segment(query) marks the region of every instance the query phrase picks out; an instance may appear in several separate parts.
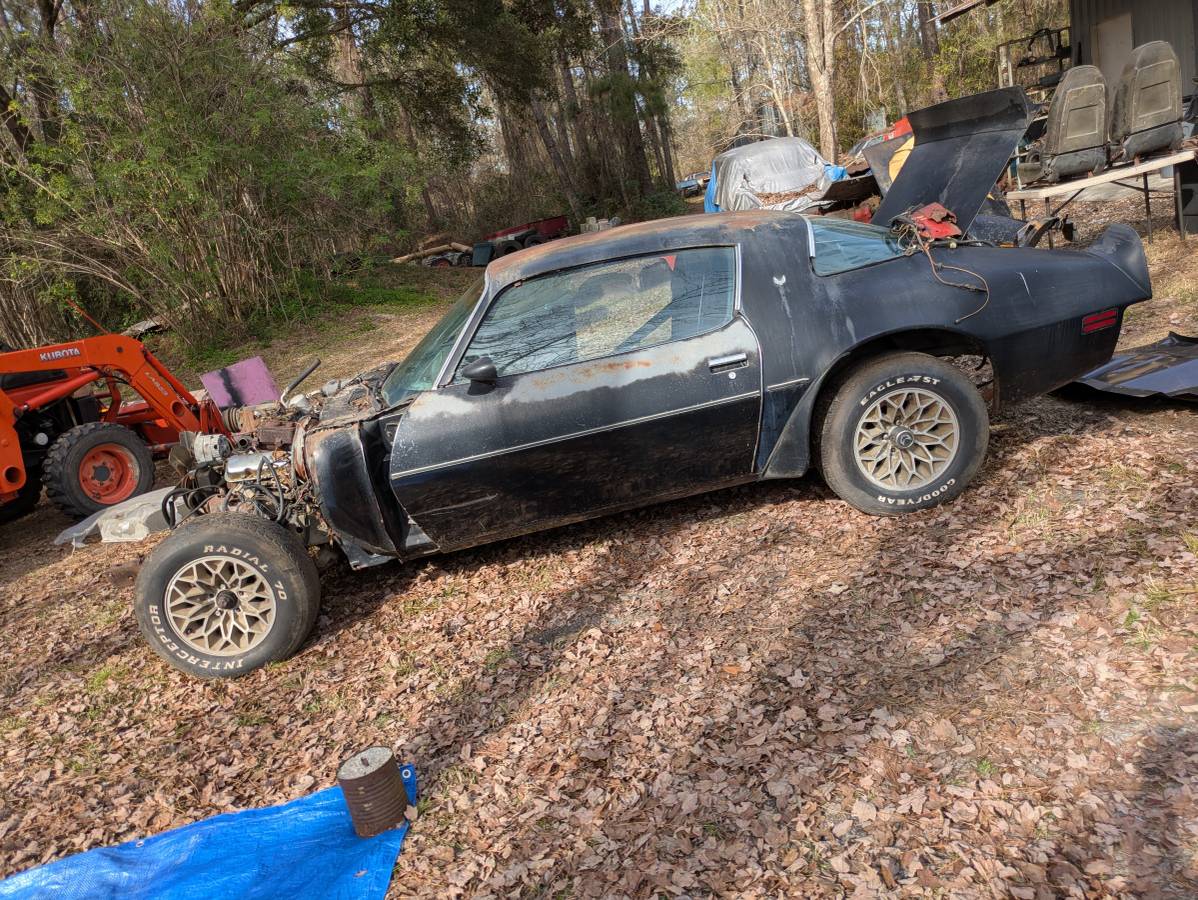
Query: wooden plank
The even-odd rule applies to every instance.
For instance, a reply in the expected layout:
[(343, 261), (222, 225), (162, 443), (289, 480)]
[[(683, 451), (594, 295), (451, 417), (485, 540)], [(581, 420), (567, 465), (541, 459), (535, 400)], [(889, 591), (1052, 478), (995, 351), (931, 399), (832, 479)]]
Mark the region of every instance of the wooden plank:
[(1031, 200), (1046, 199), (1076, 192), (1083, 189), (1117, 181), (1133, 176), (1146, 174), (1158, 171), (1173, 165), (1184, 163), (1198, 158), (1198, 151), (1189, 149), (1166, 156), (1148, 160), (1137, 165), (1122, 166), (1107, 170), (1101, 174), (1082, 179), (1072, 180), (1042, 187), (1010, 191), (1005, 194), (1006, 199), (1023, 200)]
[(394, 258), (390, 262), (400, 264), (420, 258), (436, 255), (450, 251), (452, 248), (450, 244), (444, 244), (436, 246), (425, 248), (418, 251)]

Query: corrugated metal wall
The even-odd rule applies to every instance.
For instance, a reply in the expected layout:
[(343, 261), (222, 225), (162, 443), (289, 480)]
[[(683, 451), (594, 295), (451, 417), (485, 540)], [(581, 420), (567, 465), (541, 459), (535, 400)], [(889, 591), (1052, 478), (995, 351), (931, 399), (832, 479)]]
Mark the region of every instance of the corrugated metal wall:
[(1193, 80), (1198, 73), (1198, 44), (1195, 37), (1195, 29), (1198, 24), (1198, 0), (1071, 0), (1071, 40), (1075, 49), (1075, 61), (1085, 64), (1092, 63), (1093, 27), (1105, 19), (1127, 12), (1132, 14), (1133, 39), (1136, 46), (1154, 40), (1164, 40), (1170, 42), (1178, 56), (1182, 71), (1182, 93), (1187, 96), (1196, 89)]

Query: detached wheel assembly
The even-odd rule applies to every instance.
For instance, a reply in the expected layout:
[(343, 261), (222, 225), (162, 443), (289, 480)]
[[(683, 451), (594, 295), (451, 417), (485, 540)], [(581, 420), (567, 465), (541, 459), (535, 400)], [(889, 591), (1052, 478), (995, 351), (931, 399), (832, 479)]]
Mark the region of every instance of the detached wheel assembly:
[(982, 397), (966, 376), (952, 365), (925, 354), (899, 353), (875, 359), (851, 374), (835, 394), (827, 410), (820, 435), (820, 463), (826, 482), (839, 497), (863, 512), (878, 515), (896, 515), (928, 508), (958, 496), (974, 477), (984, 459), (988, 443), (988, 416)]
[(249, 515), (212, 514), (181, 527), (156, 546), (146, 559), (135, 585), (135, 612), (140, 630), (156, 652), (173, 667), (200, 678), (239, 677), (270, 662), (286, 659), (297, 651), (316, 623), (320, 602), (320, 587), (315, 565), (298, 537), (278, 524)]
[(43, 478), (49, 498), (63, 513), (74, 518), (83, 518), (149, 490), (154, 481), (154, 464), (150, 449), (138, 435), (124, 426), (106, 422), (92, 422), (72, 428), (62, 434), (52, 446), (46, 458)]

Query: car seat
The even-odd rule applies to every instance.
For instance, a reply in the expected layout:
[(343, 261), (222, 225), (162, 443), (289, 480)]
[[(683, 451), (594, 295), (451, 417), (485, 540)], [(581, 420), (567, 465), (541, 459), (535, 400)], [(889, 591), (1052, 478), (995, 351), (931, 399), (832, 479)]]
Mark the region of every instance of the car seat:
[(1172, 47), (1165, 41), (1154, 41), (1135, 48), (1125, 66), (1110, 106), (1110, 162), (1128, 161), (1155, 151), (1166, 149), (1176, 149), (1182, 142), (1180, 66)]
[(1107, 125), (1107, 87), (1101, 71), (1094, 66), (1084, 65), (1067, 70), (1050, 104), (1044, 135), (1030, 148), (1026, 158), (1020, 162), (1018, 169), (1020, 181), (1026, 183), (1041, 181), (1051, 183), (1080, 174), (1094, 174), (1102, 171), (1106, 163)]

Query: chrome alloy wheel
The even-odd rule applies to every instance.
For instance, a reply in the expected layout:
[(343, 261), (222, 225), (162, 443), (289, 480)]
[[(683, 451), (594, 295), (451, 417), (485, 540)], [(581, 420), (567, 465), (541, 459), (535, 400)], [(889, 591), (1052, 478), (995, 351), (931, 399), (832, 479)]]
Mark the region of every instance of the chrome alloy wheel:
[(877, 400), (867, 409), (858, 422), (854, 440), (854, 458), (859, 469), (871, 483), (888, 491), (903, 491), (921, 489), (940, 477), (956, 457), (960, 436), (958, 420), (952, 408), (937, 394), (918, 388), (895, 391)]
[(274, 589), (258, 571), (234, 556), (208, 555), (190, 562), (177, 572), (167, 586), (165, 597), (166, 614), (174, 631), (184, 643), (194, 650), (207, 655), (226, 656), (243, 654), (258, 645), (270, 632), (275, 620), (276, 600)]

